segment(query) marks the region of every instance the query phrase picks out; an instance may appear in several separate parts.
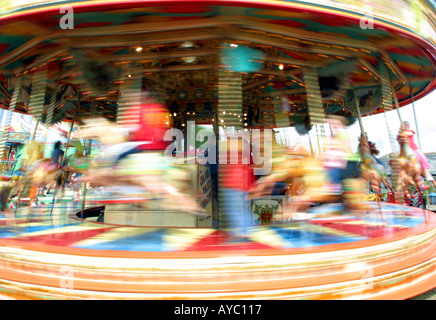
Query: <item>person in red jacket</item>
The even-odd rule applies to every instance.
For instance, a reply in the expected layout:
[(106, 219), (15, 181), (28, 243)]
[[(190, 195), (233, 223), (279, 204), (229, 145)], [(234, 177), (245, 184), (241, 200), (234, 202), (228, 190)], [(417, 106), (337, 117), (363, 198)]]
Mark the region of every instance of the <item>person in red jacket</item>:
[[(229, 144), (227, 155), (227, 163), (220, 158), (219, 171), (219, 177), (220, 191), (224, 200), (221, 205), (223, 206), (222, 211), (224, 213), (227, 227), (232, 238), (243, 238), (248, 236), (249, 232), (249, 228), (252, 223), (252, 217), (250, 207), (250, 202), (248, 198), (248, 193), (256, 178), (255, 178), (252, 165), (243, 163), (243, 152), (245, 143), (246, 150), (251, 150), (247, 141), (239, 141), (237, 150), (232, 150), (232, 143), (224, 142)], [(230, 156), (235, 153), (238, 153), (238, 163), (231, 163)]]
[(128, 141), (132, 143), (130, 148), (119, 155), (113, 165), (116, 166), (121, 160), (129, 155), (146, 151), (164, 151), (170, 143), (164, 140), (164, 136), (169, 127), (169, 113), (165, 106), (152, 100), (143, 94), (141, 103), (127, 110), (123, 116), (125, 120), (123, 121), (122, 126), (128, 133)]

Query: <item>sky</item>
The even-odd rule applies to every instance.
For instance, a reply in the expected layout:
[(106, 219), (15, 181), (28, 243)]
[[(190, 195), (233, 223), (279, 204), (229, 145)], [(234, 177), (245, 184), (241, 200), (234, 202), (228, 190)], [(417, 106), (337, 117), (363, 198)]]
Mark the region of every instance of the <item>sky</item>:
[[(397, 110), (393, 110), (386, 113), (386, 119), (383, 113), (362, 118), (363, 126), (368, 135), (369, 140), (375, 142), (381, 156), (392, 152), (392, 145), (389, 138), (388, 129), (389, 128), (395, 140), (395, 148), (399, 152), (399, 145), (396, 141), (396, 137), (400, 127), (400, 122)], [(418, 140), (421, 144), (421, 151), (425, 153), (436, 152), (436, 90), (418, 100), (414, 103), (418, 126), (419, 140), (418, 139), (418, 134), (415, 135), (415, 141), (419, 147)], [(409, 121), (411, 129), (416, 132), (415, 119), (412, 104), (399, 108), (402, 121)], [(356, 123), (351, 126), (347, 129), (348, 134), (351, 140), (356, 142), (352, 143), (353, 147), (357, 146), (357, 139), (360, 134), (360, 128), (357, 120)]]
[[(46, 136), (46, 129), (44, 125), (40, 125), (36, 133), (36, 141), (45, 141), (51, 143), (58, 141), (66, 142), (67, 140), (57, 129), (58, 127), (66, 131), (69, 131), (70, 124), (61, 122), (58, 126), (54, 126), (50, 128), (48, 133)], [(36, 122), (32, 116), (15, 112), (12, 112), (11, 124), (13, 127), (14, 131), (23, 132), (28, 132), (31, 134), (33, 134)], [(0, 130), (1, 132), (6, 124), (7, 118), (10, 113), (10, 110), (0, 109)]]
[[(376, 143), (376, 146), (380, 152), (379, 157), (381, 157), (392, 152), (394, 147), (399, 152), (399, 145), (396, 139), (400, 126), (400, 122), (397, 110), (392, 111), (362, 118), (363, 127), (368, 136), (369, 140)], [(415, 135), (415, 140), (418, 145), (420, 140), (421, 150), (425, 153), (436, 152), (436, 90), (426, 96), (414, 102), (418, 127), (418, 134)], [(317, 134), (315, 127), (310, 131), (309, 135), (299, 135), (294, 128), (277, 129), (281, 132), (276, 137), (279, 143), (291, 147), (297, 144), (302, 144), (309, 150), (311, 145), (315, 152), (318, 153), (318, 136), (321, 135), (320, 129)], [(350, 145), (353, 150), (357, 152), (358, 142), (358, 138), (361, 133), (358, 121), (345, 129), (350, 139)], [(416, 132), (415, 119), (412, 104), (399, 108), (402, 121), (409, 121), (411, 129)], [(330, 137), (330, 132), (328, 126), (324, 125), (326, 137)], [(389, 137), (388, 128), (394, 140), (393, 147)]]

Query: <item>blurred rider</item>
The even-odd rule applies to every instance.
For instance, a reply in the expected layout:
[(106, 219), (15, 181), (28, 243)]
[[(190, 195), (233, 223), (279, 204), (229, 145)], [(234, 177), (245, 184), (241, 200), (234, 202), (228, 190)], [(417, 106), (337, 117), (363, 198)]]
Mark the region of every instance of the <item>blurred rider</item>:
[(114, 166), (118, 164), (121, 160), (129, 155), (146, 151), (164, 151), (169, 144), (169, 142), (164, 140), (164, 136), (169, 127), (169, 114), (165, 106), (152, 100), (144, 92), (141, 96), (141, 101), (139, 105), (136, 105), (127, 110), (123, 116), (123, 121), (121, 125), (123, 129), (127, 134), (129, 143), (127, 150), (125, 150), (115, 159)]

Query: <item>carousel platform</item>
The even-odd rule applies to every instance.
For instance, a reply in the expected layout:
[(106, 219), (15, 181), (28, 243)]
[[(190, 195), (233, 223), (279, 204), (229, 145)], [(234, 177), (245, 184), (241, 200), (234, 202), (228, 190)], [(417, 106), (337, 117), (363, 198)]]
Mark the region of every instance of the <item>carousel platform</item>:
[(372, 213), (364, 215), (335, 215), (319, 217), (318, 213), (336, 212), (340, 205), (328, 205), (317, 208), (300, 220), (288, 223), (252, 227), (247, 238), (230, 238), (226, 231), (210, 228), (144, 227), (109, 224), (77, 218), (73, 204), (61, 203), (56, 205), (51, 215), (48, 207), (35, 207), (19, 211), (14, 219), (3, 214), (0, 218), (0, 298), (7, 299), (405, 299), (413, 297), (436, 287), (436, 214), (416, 208), (388, 204), (384, 204), (379, 211), (375, 205)]

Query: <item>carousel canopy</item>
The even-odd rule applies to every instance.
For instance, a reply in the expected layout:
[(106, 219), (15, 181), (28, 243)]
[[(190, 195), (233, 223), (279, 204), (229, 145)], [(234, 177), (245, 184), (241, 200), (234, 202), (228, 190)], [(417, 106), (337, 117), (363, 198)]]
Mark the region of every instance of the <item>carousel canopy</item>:
[[(0, 104), (5, 108), (9, 107), (17, 79), (21, 78), (21, 87), (18, 93), (16, 111), (32, 114), (31, 99), (35, 75), (43, 69), (46, 73), (43, 122), (50, 104), (55, 108), (51, 122), (100, 113), (114, 120), (126, 83), (140, 76), (143, 88), (152, 91), (169, 107), (171, 114), (196, 115), (208, 122), (216, 105), (218, 81), (217, 70), (221, 68), (241, 72), (244, 110), (251, 119), (259, 122), (259, 113), (274, 113), (273, 101), (279, 97), (286, 98), (291, 123), (299, 123), (298, 116), (307, 112), (309, 88), (305, 71), (316, 70), (322, 102), (327, 113), (353, 113), (349, 87), (354, 88), (364, 116), (383, 111), (381, 83), (387, 75), (401, 107), (429, 93), (435, 88), (436, 50), (436, 18), (434, 5), (426, 1), (366, 1), (365, 7), (358, 1), (309, 1), (302, 3), (283, 1), (178, 1), (57, 1), (23, 0), (7, 2), (0, 13)], [(60, 11), (61, 5), (68, 5), (74, 12), (71, 29), (61, 28), (60, 21), (67, 18), (68, 11)]]

